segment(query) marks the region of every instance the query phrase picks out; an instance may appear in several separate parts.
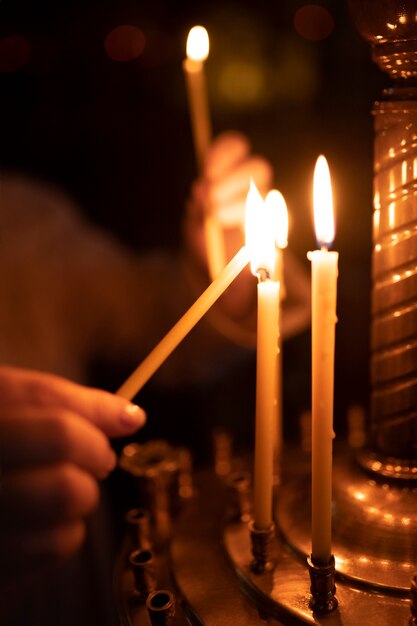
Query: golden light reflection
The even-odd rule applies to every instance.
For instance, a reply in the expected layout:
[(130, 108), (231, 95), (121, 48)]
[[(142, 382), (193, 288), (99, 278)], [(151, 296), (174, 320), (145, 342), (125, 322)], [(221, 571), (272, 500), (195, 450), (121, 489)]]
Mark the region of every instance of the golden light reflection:
[(207, 30), (202, 26), (193, 26), (188, 35), (186, 47), (186, 53), (188, 58), (194, 61), (202, 61), (206, 60), (209, 54), (209, 39)]
[(359, 491), (355, 491), (353, 494), (353, 496), (356, 500), (363, 501), (366, 499), (366, 495), (363, 492)]
[(394, 227), (395, 223), (395, 211), (396, 209), (395, 202), (391, 202), (389, 205), (388, 210), (388, 215), (389, 227), (392, 228)]
[(378, 234), (380, 225), (380, 210), (378, 209), (379, 210), (375, 210), (373, 214), (373, 222), (374, 230), (375, 234)]
[(407, 181), (407, 175), (408, 165), (406, 160), (403, 160), (401, 164), (401, 180), (403, 185), (405, 185)]
[(333, 243), (335, 232), (333, 203), (330, 172), (326, 158), (321, 154), (317, 160), (314, 174), (313, 193), (314, 218), (316, 238), (320, 247), (327, 247)]

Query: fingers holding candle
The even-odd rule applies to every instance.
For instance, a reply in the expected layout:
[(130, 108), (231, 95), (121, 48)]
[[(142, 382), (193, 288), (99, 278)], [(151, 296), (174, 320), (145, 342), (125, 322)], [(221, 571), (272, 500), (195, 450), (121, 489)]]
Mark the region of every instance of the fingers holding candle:
[(146, 418), (144, 411), (138, 406), (130, 404), (114, 395), (103, 390), (88, 388), (57, 376), (34, 371), (8, 367), (1, 367), (0, 372), (0, 392), (2, 399), (2, 405), (0, 409), (5, 412), (7, 407), (13, 407), (13, 411), (25, 414), (35, 408), (46, 413), (52, 413), (63, 410), (71, 412), (85, 419), (110, 437), (118, 437), (130, 434), (144, 425)]
[(266, 194), (272, 186), (273, 168), (265, 158), (251, 154), (250, 145), (245, 135), (234, 131), (229, 131), (219, 135), (213, 142), (208, 150), (202, 175), (193, 185), (187, 205), (184, 226), (184, 234), (187, 248), (200, 265), (206, 266), (207, 259), (203, 228), (205, 208), (209, 204), (213, 215), (222, 225), (227, 258), (231, 258), (243, 244), (244, 238), (245, 209), (246, 197), (251, 177), (262, 194)]
[(98, 480), (107, 476), (116, 466), (116, 458), (107, 436), (123, 436), (133, 432), (144, 423), (145, 417), (142, 410), (107, 392), (82, 386), (53, 375), (10, 367), (0, 367), (0, 458), (2, 466), (0, 508), (0, 558), (3, 565), (0, 578), (10, 582), (14, 575), (27, 575), (51, 562), (72, 553), (80, 546), (85, 530), (85, 518), (97, 506), (99, 494)]

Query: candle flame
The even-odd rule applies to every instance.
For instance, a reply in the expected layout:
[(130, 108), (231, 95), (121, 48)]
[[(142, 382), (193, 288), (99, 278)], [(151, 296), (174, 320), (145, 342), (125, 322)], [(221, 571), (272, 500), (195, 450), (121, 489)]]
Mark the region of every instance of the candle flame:
[(314, 175), (313, 195), (314, 217), (316, 236), (317, 241), (320, 247), (328, 247), (333, 243), (335, 232), (332, 192), (329, 167), (326, 158), (321, 154), (317, 160)]
[(259, 275), (260, 270), (264, 270), (269, 274), (274, 273), (276, 258), (274, 224), (273, 213), (265, 204), (253, 180), (251, 180), (246, 203), (246, 244), (249, 254), (251, 270), (254, 275)]
[(207, 30), (202, 26), (194, 26), (190, 31), (187, 39), (186, 52), (188, 58), (194, 61), (203, 61), (207, 59), (209, 52), (209, 39)]
[(267, 208), (271, 213), (271, 219), (274, 225), (273, 230), (275, 237), (275, 241), (277, 246), (282, 249), (288, 246), (288, 212), (286, 203), (284, 198), (280, 191), (274, 189), (274, 190), (269, 191), (266, 197), (265, 202)]

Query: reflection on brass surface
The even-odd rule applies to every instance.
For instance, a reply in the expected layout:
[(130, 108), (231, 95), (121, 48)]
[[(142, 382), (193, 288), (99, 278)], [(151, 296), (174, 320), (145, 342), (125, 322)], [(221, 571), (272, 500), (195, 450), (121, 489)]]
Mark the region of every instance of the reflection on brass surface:
[(374, 237), (373, 270), (371, 381), (372, 385), (371, 408), (371, 440), (373, 449), (382, 454), (417, 462), (417, 228), (417, 100), (410, 99), (405, 101), (383, 101), (376, 104), (374, 109), (375, 121)]
[[(336, 455), (334, 462), (333, 501), (333, 532), (332, 549), (335, 555), (337, 572), (357, 586), (407, 597), (409, 592), (410, 579), (417, 562), (417, 519), (416, 514), (417, 488), (406, 483), (398, 486), (392, 481), (375, 480), (363, 472), (355, 462), (348, 457)], [(311, 508), (310, 491), (310, 477), (306, 476), (282, 485), (277, 511), (276, 520), (290, 546), (300, 555), (307, 556), (311, 550), (310, 512)]]

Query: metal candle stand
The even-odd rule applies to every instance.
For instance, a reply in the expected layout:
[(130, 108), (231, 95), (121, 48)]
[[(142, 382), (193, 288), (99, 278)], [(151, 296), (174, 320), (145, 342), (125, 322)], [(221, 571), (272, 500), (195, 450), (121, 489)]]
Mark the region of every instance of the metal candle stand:
[[(335, 489), (335, 513), (334, 524), (336, 569), (334, 559), (326, 566), (317, 565), (308, 557), (309, 541), (309, 455), (286, 449), (283, 466), (297, 472), (296, 476), (283, 476), (276, 495), (275, 518), (278, 526), (259, 533), (248, 520), (248, 469), (231, 457), (229, 474), (219, 476), (213, 469), (196, 473), (193, 477), (193, 496), (180, 499), (172, 486), (181, 486), (178, 480), (179, 466), (174, 469), (173, 459), (180, 459), (178, 452), (167, 444), (159, 445), (170, 458), (170, 480), (160, 480), (159, 473), (167, 470), (163, 454), (156, 464), (154, 441), (136, 448), (137, 454), (122, 455), (121, 464), (132, 476), (145, 472), (142, 459), (150, 458), (152, 469), (150, 480), (164, 486), (165, 496), (155, 494), (155, 485), (145, 487), (145, 493), (154, 493), (154, 502), (165, 502), (170, 513), (170, 536), (167, 540), (163, 524), (163, 542), (158, 536), (158, 514), (150, 509), (149, 516), (152, 521), (148, 538), (153, 547), (134, 551), (143, 541), (139, 534), (127, 532), (119, 557), (115, 574), (115, 590), (120, 624), (124, 626), (145, 626), (151, 623), (165, 623), (174, 625), (239, 626), (260, 626), (266, 622), (279, 625), (324, 624), (331, 626), (362, 626), (365, 618), (384, 626), (416, 623), (416, 582), (413, 578), (410, 610), (410, 581), (417, 558), (414, 524), (404, 525), (400, 534), (392, 520), (401, 512), (403, 495), (407, 498), (406, 507), (417, 498), (413, 488), (402, 484), (384, 488), (385, 476), (379, 485), (354, 459), (353, 451), (341, 450), (336, 453), (335, 471), (339, 489)], [(362, 552), (364, 520), (371, 524), (368, 508), (376, 509), (376, 501), (369, 502), (363, 484), (387, 496), (386, 502), (381, 502), (381, 515), (368, 530), (380, 547), (374, 554)], [(164, 616), (150, 616), (146, 603), (150, 594), (158, 591), (175, 595), (175, 616), (170, 614), (168, 622), (154, 622)], [(140, 499), (145, 482), (138, 481)], [(246, 497), (237, 496), (243, 485)], [(175, 506), (168, 503), (170, 496), (177, 500)], [(358, 498), (347, 496), (352, 493), (363, 494)], [(337, 600), (335, 594), (335, 580), (337, 580)], [(398, 552), (391, 552), (394, 544)], [(232, 499), (233, 484), (236, 494)]]

